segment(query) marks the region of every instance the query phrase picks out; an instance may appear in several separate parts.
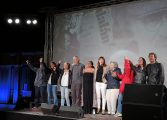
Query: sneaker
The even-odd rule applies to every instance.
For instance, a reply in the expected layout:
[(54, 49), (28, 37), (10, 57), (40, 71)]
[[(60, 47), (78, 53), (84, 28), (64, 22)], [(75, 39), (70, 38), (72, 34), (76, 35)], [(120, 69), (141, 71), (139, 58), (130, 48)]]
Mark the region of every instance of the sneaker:
[(114, 116), (115, 117), (122, 117), (122, 114), (117, 112)]

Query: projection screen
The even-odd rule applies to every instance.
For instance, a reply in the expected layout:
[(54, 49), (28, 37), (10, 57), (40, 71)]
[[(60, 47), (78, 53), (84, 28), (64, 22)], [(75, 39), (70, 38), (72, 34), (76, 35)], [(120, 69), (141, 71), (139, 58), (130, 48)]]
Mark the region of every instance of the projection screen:
[[(158, 57), (157, 61), (162, 63), (165, 69), (165, 73), (167, 76), (167, 53), (166, 55), (167, 49), (167, 0), (141, 0), (143, 1), (138, 1), (119, 4), (96, 8), (94, 9), (89, 9), (59, 14), (54, 14), (53, 27), (52, 25), (53, 30), (52, 43), (49, 43), (49, 41), (45, 41), (45, 44), (52, 46), (52, 60), (57, 62), (59, 60), (72, 62), (72, 57), (77, 54), (80, 58), (80, 61), (85, 64), (87, 61), (92, 60), (96, 66), (98, 56), (104, 56), (108, 65), (110, 61), (117, 61), (119, 66), (123, 70), (123, 62), (124, 56), (128, 56), (133, 63), (133, 64), (137, 64), (138, 57), (143, 56), (149, 64), (148, 57), (148, 52), (155, 52)], [(48, 53), (48, 49), (45, 48), (45, 59)], [(167, 83), (165, 80), (165, 86)]]

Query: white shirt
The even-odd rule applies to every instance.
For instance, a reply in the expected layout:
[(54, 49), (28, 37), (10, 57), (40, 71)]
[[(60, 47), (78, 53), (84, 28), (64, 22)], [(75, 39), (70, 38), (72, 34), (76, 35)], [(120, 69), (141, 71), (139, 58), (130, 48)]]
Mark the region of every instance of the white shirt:
[(68, 80), (69, 74), (69, 72), (64, 72), (64, 73), (61, 80), (61, 86), (68, 86), (68, 82), (69, 78)]
[(48, 83), (49, 84), (51, 84), (51, 80), (52, 72), (49, 78)]

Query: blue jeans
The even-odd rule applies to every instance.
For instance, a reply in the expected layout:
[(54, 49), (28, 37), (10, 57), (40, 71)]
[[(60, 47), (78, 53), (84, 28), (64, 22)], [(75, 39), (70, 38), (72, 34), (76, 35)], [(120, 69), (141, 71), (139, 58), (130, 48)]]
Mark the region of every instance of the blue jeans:
[(70, 106), (69, 94), (69, 90), (68, 87), (62, 86), (61, 87), (61, 106), (65, 106), (64, 105), (66, 99), (66, 102), (67, 106)]
[(51, 104), (51, 97), (53, 94), (54, 101), (54, 105), (57, 105), (58, 107), (58, 103), (57, 92), (57, 85), (53, 85), (47, 84), (47, 88), (48, 100), (48, 104)]
[(117, 112), (122, 113), (122, 105), (123, 95), (120, 93), (118, 97), (118, 101)]

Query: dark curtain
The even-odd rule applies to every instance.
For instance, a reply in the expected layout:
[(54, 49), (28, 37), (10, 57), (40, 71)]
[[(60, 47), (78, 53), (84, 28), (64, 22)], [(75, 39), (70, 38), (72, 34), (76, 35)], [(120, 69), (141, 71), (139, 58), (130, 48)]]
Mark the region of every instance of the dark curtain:
[(34, 92), (33, 94), (34, 88), (34, 84), (33, 86), (35, 77), (35, 72), (31, 71), (31, 69), (26, 65), (22, 65), (20, 69), (21, 69), (20, 74), (20, 79), (19, 83), (20, 87), (19, 85), (21, 97), (34, 97)]
[(19, 77), (18, 66), (16, 65), (1, 65), (0, 68), (0, 103), (3, 104), (16, 104), (18, 97), (18, 75)]
[(0, 65), (0, 110), (9, 110), (19, 107), (17, 106), (22, 107), (29, 106), (29, 102), (32, 101), (33, 101), (34, 95), (33, 93), (34, 89), (34, 85), (33, 85), (35, 77), (35, 73), (29, 69), (27, 65)]
[(44, 54), (44, 60), (48, 66), (49, 62), (53, 60), (53, 41), (54, 37), (53, 39), (54, 33), (54, 26), (55, 28), (54, 23), (54, 15), (53, 14), (49, 14), (49, 16), (48, 14), (45, 22), (45, 28), (46, 26), (45, 31), (45, 39)]

